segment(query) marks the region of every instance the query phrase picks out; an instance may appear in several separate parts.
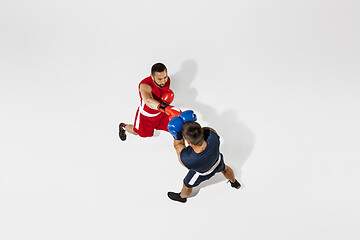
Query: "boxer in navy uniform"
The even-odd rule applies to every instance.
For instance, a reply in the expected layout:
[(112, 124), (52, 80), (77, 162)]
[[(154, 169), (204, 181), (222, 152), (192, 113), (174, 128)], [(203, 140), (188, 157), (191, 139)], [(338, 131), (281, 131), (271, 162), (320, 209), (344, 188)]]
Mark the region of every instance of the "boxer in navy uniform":
[[(220, 138), (214, 129), (206, 127), (202, 128), (196, 121), (196, 115), (190, 110), (183, 112), (178, 116), (174, 118), (169, 122), (168, 129), (170, 133), (174, 136), (174, 147), (177, 153), (180, 163), (190, 170), (183, 181), (183, 187), (180, 193), (168, 192), (168, 197), (173, 200), (185, 203), (188, 197), (191, 193), (193, 187), (197, 186), (202, 182), (212, 177), (218, 172), (222, 172), (234, 188), (238, 189), (242, 186), (235, 178), (233, 170), (229, 166), (225, 165), (223, 157), (219, 150), (220, 142)], [(185, 146), (185, 140), (188, 144), (188, 147)]]

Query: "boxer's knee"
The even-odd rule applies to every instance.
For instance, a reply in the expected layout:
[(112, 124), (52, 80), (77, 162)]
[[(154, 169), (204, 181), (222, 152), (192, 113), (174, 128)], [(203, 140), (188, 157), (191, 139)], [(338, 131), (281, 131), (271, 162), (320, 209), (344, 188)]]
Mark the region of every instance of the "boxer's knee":
[(227, 165), (225, 165), (225, 169), (221, 172), (224, 174), (226, 174), (228, 172), (229, 168)]

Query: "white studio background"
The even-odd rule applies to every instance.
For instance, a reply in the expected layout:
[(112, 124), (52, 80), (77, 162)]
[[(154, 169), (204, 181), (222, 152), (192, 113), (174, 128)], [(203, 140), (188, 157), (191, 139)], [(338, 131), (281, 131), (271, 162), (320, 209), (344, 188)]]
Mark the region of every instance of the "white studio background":
[[(273, 1), (122, 1), (106, 0), (36, 1), (2, 0), (0, 4), (0, 240), (38, 239), (228, 239), (359, 239), (360, 196), (359, 187), (360, 86), (359, 3), (351, 0)], [(167, 191), (180, 191), (186, 171), (177, 161), (171, 136), (163, 132), (157, 137), (142, 139), (130, 135), (125, 143), (118, 138), (118, 124), (122, 121), (132, 124), (139, 101), (137, 87), (139, 82), (150, 74), (151, 65), (161, 61), (167, 66), (175, 96), (174, 105), (183, 109), (192, 109), (197, 113), (200, 124), (214, 127), (220, 133), (226, 162), (245, 186), (240, 190), (232, 189), (220, 175), (202, 187), (198, 194), (183, 204), (171, 201), (166, 196)]]

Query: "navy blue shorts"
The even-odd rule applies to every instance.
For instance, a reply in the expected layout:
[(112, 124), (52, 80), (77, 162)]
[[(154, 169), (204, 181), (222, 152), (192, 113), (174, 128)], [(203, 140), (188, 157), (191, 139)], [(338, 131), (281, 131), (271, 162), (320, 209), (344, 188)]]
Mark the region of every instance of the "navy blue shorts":
[[(207, 175), (203, 175), (195, 176), (195, 175), (197, 172), (193, 170), (189, 170), (188, 174), (185, 177), (183, 181), (184, 185), (189, 188), (191, 188), (197, 186), (202, 182), (209, 179), (217, 173), (225, 170), (225, 165), (224, 160), (222, 154), (221, 155), (221, 159), (219, 164), (211, 173)], [(195, 179), (195, 183), (194, 181)]]

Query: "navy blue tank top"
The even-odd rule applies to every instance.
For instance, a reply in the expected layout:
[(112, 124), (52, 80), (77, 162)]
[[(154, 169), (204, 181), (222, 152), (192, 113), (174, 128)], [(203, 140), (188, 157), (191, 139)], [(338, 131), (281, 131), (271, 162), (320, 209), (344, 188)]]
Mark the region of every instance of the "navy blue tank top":
[(193, 149), (189, 146), (185, 148), (181, 151), (180, 156), (182, 162), (188, 169), (193, 170), (197, 172), (203, 173), (207, 171), (217, 162), (219, 155), (220, 137), (214, 132), (208, 129), (204, 129), (204, 139), (207, 144), (206, 148), (200, 153), (195, 153)]

